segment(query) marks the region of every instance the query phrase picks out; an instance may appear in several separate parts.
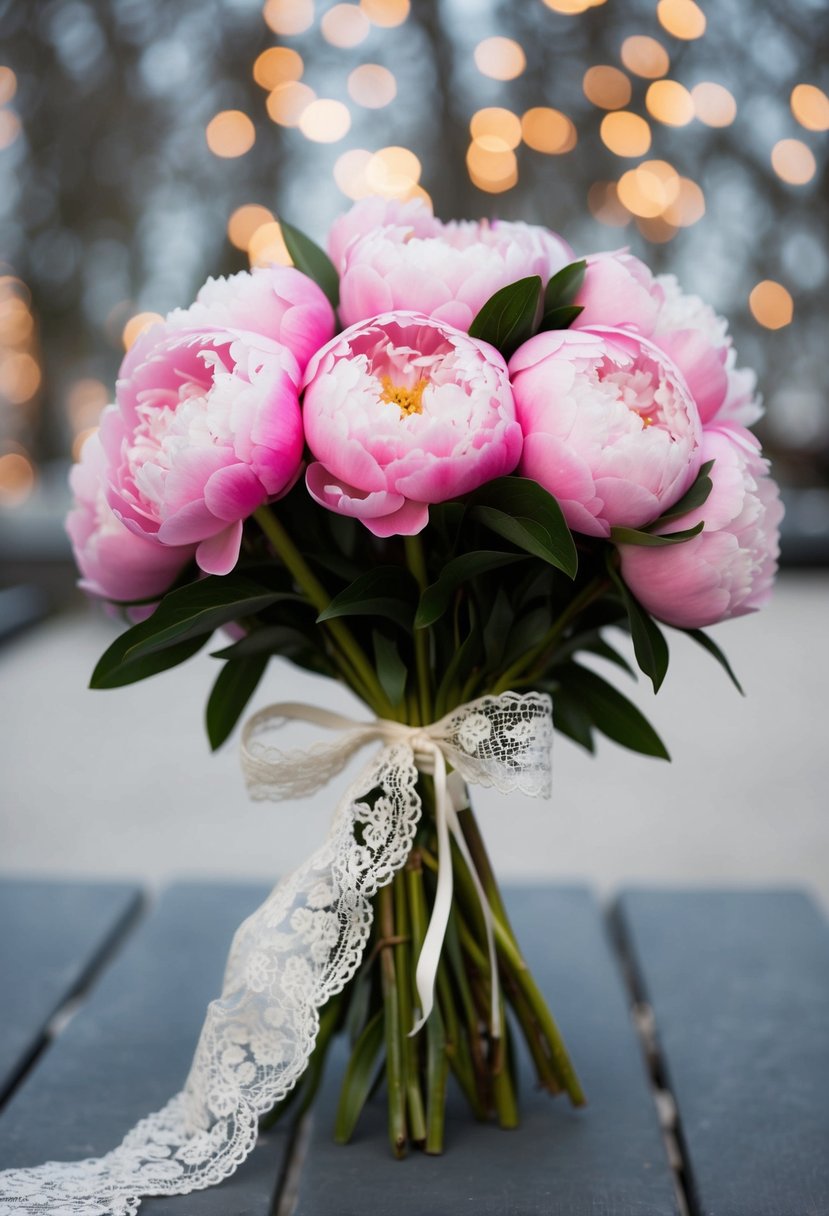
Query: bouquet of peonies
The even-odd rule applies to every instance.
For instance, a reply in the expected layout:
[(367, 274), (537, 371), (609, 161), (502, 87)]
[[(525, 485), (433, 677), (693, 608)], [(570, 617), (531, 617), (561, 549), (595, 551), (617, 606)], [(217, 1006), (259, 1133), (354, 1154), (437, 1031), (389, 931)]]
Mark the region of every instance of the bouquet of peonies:
[[(99, 1165), (98, 1195), (187, 1191), (220, 1180), (251, 1149), (259, 1120), (310, 1100), (334, 1032), (344, 1030), (353, 1042), (334, 1133), (346, 1142), (384, 1069), (392, 1151), (401, 1156), (410, 1144), (441, 1152), (447, 1075), (452, 1074), (477, 1118), (519, 1121), (511, 1040), (523, 1038), (543, 1088), (585, 1100), (558, 1030), (513, 935), (467, 795), (470, 783), (540, 794), (547, 791), (552, 726), (591, 750), (595, 730), (646, 755), (668, 755), (641, 712), (596, 670), (596, 659), (632, 673), (607, 631), (630, 632), (636, 661), (658, 690), (669, 662), (662, 623), (684, 631), (732, 672), (704, 626), (760, 608), (771, 593), (782, 507), (750, 425), (760, 414), (752, 372), (738, 368), (725, 323), (707, 306), (623, 251), (576, 259), (558, 235), (523, 223), (440, 223), (422, 203), (368, 199), (333, 224), (328, 255), (288, 224), (282, 227), (293, 262), (207, 282), (192, 305), (144, 332), (124, 358), (113, 404), (71, 476), (77, 503), (67, 523), (86, 590), (124, 608), (135, 623), (102, 656), (91, 684), (106, 689), (147, 677), (185, 661), (223, 627), (231, 635), (214, 654), (221, 664), (206, 710), (212, 746), (229, 736), (274, 654), (348, 685), (369, 708), (360, 723), (314, 707), (276, 704), (243, 727), (243, 765), (254, 797), (292, 797), (321, 787), (367, 742), (381, 745), (340, 803), (327, 841), (236, 934), (221, 1000), (212, 1003), (186, 1089)], [(299, 718), (335, 732), (304, 753), (275, 748), (272, 733)], [(139, 1177), (135, 1146), (146, 1146)]]

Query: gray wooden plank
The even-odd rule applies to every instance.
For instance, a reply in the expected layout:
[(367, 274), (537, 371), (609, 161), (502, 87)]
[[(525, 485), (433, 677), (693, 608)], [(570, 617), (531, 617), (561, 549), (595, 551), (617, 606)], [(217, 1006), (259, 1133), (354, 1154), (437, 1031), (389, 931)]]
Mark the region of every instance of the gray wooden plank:
[(473, 1122), (458, 1097), (448, 1115), (445, 1156), (437, 1158), (415, 1152), (400, 1163), (391, 1158), (386, 1141), (385, 1094), (379, 1094), (365, 1110), (354, 1141), (343, 1148), (332, 1143), (331, 1134), (344, 1053), (327, 1073), (301, 1178), (296, 1216), (356, 1216), (367, 1211), (398, 1216), (453, 1216), (464, 1210), (479, 1216), (671, 1216), (677, 1211), (675, 1193), (638, 1042), (630, 1020), (627, 1000), (596, 902), (584, 889), (531, 888), (509, 891), (507, 900), (519, 941), (563, 1031), (588, 1095), (589, 1107), (575, 1112), (561, 1096), (554, 1100), (533, 1090), (529, 1064), (521, 1055), (523, 1126), (511, 1132)]
[(679, 1128), (694, 1216), (826, 1216), (829, 1212), (829, 929), (823, 916), (807, 897), (799, 892), (633, 891), (621, 895), (616, 915), (645, 1000), (652, 1004), (666, 1081), (678, 1106)]
[[(268, 893), (258, 886), (220, 886), (190, 883), (177, 885), (164, 893), (66, 1029), (43, 1056), (0, 1115), (0, 1167), (31, 1166), (47, 1159), (77, 1159), (98, 1155), (114, 1147), (137, 1120), (165, 1103), (184, 1083), (207, 1004), (220, 990), (224, 964), (234, 930)], [(215, 1188), (183, 1197), (147, 1199), (140, 1209), (147, 1216), (268, 1216), (287, 1147), (287, 1131), (277, 1129), (261, 1139), (258, 1147), (232, 1178)]]
[(0, 1105), (45, 1041), (46, 1028), (60, 1007), (85, 987), (136, 916), (141, 903), (141, 891), (134, 884), (39, 881), (5, 877), (0, 880)]

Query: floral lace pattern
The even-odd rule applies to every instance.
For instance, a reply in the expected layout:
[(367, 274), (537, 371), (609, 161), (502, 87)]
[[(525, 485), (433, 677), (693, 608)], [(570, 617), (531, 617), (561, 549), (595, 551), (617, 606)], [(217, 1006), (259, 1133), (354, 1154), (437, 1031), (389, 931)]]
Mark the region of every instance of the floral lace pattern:
[[(300, 712), (306, 707), (279, 706), (254, 717), (246, 729), (245, 771), (254, 798), (275, 798), (311, 792), (339, 772), (356, 749), (375, 738), (384, 744), (340, 801), (325, 842), (309, 860), (273, 890), (268, 899), (237, 929), (228, 959), (221, 996), (210, 1004), (185, 1088), (164, 1107), (136, 1125), (117, 1148), (100, 1158), (7, 1171), (0, 1174), (0, 1216), (135, 1216), (142, 1196), (185, 1194), (212, 1186), (232, 1174), (255, 1146), (259, 1118), (289, 1092), (302, 1076), (317, 1038), (320, 1007), (351, 980), (360, 963), (372, 924), (371, 898), (403, 866), (410, 851), (422, 809), (416, 783), (436, 745), (465, 781), (538, 795), (550, 791), (551, 703), (545, 695), (507, 693), (483, 698), (455, 710), (429, 728), (410, 728), (398, 723), (355, 724), (320, 711)], [(347, 731), (331, 744), (318, 744), (306, 752), (280, 752), (256, 742), (257, 736), (281, 721), (300, 716)]]

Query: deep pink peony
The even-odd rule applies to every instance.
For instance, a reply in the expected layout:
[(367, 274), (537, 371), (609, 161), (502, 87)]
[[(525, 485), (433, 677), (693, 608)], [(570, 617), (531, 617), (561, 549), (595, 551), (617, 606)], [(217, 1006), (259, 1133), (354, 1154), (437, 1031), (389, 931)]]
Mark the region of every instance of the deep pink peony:
[(167, 322), (142, 336), (139, 358), (130, 350), (116, 388), (117, 408), (105, 412), (100, 432), (109, 467), (108, 504), (131, 531), (166, 546), (196, 545), (196, 561), (206, 573), (227, 574), (238, 560), (243, 520), (266, 501), (287, 491), (300, 471), (303, 443), (298, 394), (300, 374), (296, 359), (284, 346), (258, 334), (218, 328), (184, 329)]
[(306, 481), (311, 496), (328, 509), (359, 518), (376, 535), (415, 534), (428, 523), (428, 505), (461, 495), (516, 468), (522, 445), (505, 363), (496, 349), (436, 320), (415, 313), (396, 312), (347, 328), (312, 359), (307, 372), (304, 411), (306, 439), (317, 461), (307, 470)]
[(484, 302), (499, 289), (525, 276), (540, 275), (545, 282), (573, 257), (564, 240), (542, 227), (515, 222), (459, 221), (444, 224), (433, 218), (424, 203), (412, 203), (383, 208), (374, 200), (365, 200), (335, 225), (329, 245), (341, 271), (340, 315), (347, 325), (393, 310), (414, 310), (466, 331)]
[(698, 628), (762, 608), (770, 598), (779, 552), (779, 527), (783, 514), (778, 487), (769, 475), (769, 467), (754, 436), (740, 427), (704, 433), (701, 459), (715, 461), (711, 472), (712, 490), (705, 504), (665, 527), (665, 532), (689, 528), (704, 520), (703, 532), (690, 540), (667, 548), (649, 548), (627, 545), (620, 546), (622, 575), (635, 596), (649, 612), (666, 623), (682, 628)]
[(113, 601), (143, 600), (163, 595), (194, 553), (194, 546), (164, 546), (133, 533), (114, 515), (106, 500), (107, 461), (99, 436), (96, 432), (84, 443), (79, 460), (70, 471), (70, 484), (75, 500), (74, 506), (67, 516), (66, 527), (81, 576), (79, 584), (88, 593)]
[(701, 429), (697, 408), (680, 373), (654, 344), (622, 329), (550, 331), (535, 336), (518, 349), (509, 364), (518, 419), (525, 439), (519, 472), (537, 481), (557, 498), (569, 525), (576, 532), (607, 537), (612, 526), (638, 527), (652, 521), (685, 492), (698, 470)]
[(673, 275), (654, 276), (645, 264), (625, 251), (589, 256), (584, 282), (574, 302), (584, 308), (573, 328), (591, 328), (597, 325), (629, 329), (649, 338), (661, 348), (680, 369), (696, 402), (703, 425), (727, 425), (750, 426), (762, 413), (756, 393), (756, 377), (750, 369), (736, 368), (736, 356), (725, 320), (698, 297), (684, 293)]

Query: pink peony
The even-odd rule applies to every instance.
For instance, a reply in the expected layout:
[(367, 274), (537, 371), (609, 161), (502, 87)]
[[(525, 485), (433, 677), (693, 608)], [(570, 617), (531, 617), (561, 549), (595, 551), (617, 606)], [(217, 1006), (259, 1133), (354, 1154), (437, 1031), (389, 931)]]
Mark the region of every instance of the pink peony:
[(592, 328), (598, 325), (629, 329), (649, 338), (665, 352), (681, 371), (698, 407), (703, 426), (730, 424), (748, 426), (759, 418), (762, 410), (755, 393), (756, 378), (751, 370), (736, 368), (736, 355), (724, 320), (699, 298), (682, 292), (674, 276), (665, 275), (654, 277), (646, 265), (625, 251), (595, 255), (589, 258), (584, 281), (574, 302), (584, 308), (573, 328)]
[(82, 576), (79, 585), (88, 593), (114, 601), (142, 600), (163, 595), (194, 553), (194, 546), (164, 546), (133, 533), (114, 515), (106, 500), (107, 461), (99, 436), (96, 432), (84, 444), (79, 461), (70, 471), (70, 483), (76, 503), (66, 519), (66, 529), (71, 540), (75, 559)]
[[(292, 267), (269, 266), (238, 273), (227, 278), (207, 279), (190, 308), (173, 310), (166, 319), (166, 329), (243, 331), (261, 335), (287, 347), (295, 357), (302, 373), (312, 354), (331, 338), (335, 330), (334, 311), (322, 290), (309, 278)], [(161, 327), (153, 326), (141, 335), (125, 357), (121, 372), (122, 377), (129, 376), (133, 368), (143, 361), (159, 339)]]
[(304, 417), (307, 442), (318, 462), (310, 465), (305, 479), (310, 493), (320, 504), (340, 513), (358, 517), (377, 536), (418, 533), (428, 522), (428, 506), (463, 494), (514, 469), (520, 455), (521, 437), (504, 361), (494, 348), (434, 319), (414, 313), (400, 312), (383, 315), (345, 330), (312, 359), (306, 377)]
[(713, 430), (703, 434), (701, 461), (715, 460), (710, 476), (713, 484), (708, 500), (700, 507), (666, 526), (664, 532), (694, 527), (701, 519), (705, 524), (703, 532), (684, 543), (662, 548), (621, 545), (622, 575), (632, 592), (650, 613), (669, 624), (682, 628), (698, 628), (762, 608), (770, 598), (779, 552), (779, 526), (784, 512), (776, 483), (770, 478), (768, 462), (760, 455), (760, 445), (753, 435), (740, 427), (721, 431)]
[(346, 263), (346, 254), (352, 244), (364, 237), (383, 230), (393, 239), (403, 242), (413, 237), (426, 238), (439, 236), (442, 224), (434, 217), (427, 201), (417, 198), (405, 202), (373, 195), (358, 201), (351, 209), (336, 220), (329, 231), (328, 250), (338, 272), (342, 273)]
[(394, 310), (414, 310), (466, 331), (483, 304), (497, 290), (523, 277), (539, 275), (545, 282), (571, 259), (569, 247), (557, 236), (542, 227), (513, 222), (441, 222), (432, 218), (425, 206), (410, 203), (386, 214), (385, 223), (378, 225), (375, 214), (362, 202), (360, 214), (350, 213), (335, 225), (331, 247), (341, 268), (340, 313), (346, 325)]
[(197, 545), (195, 557), (201, 569), (212, 574), (228, 574), (238, 559), (244, 519), (266, 501), (287, 491), (300, 473), (303, 445), (301, 418), (298, 400), (299, 368), (293, 355), (277, 342), (257, 334), (219, 328), (183, 329), (169, 322), (142, 336), (139, 358), (129, 351), (116, 390), (117, 407), (105, 412), (100, 433), (109, 464), (108, 502), (115, 513), (133, 533), (167, 546)]
[(527, 342), (513, 355), (510, 365), (517, 415), (525, 438), (519, 473), (535, 480), (557, 498), (569, 525), (576, 532), (607, 537), (612, 526), (637, 527), (652, 521), (686, 491), (699, 467), (700, 422), (696, 407), (681, 374), (654, 344), (622, 329), (544, 331)]

